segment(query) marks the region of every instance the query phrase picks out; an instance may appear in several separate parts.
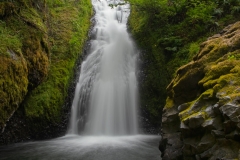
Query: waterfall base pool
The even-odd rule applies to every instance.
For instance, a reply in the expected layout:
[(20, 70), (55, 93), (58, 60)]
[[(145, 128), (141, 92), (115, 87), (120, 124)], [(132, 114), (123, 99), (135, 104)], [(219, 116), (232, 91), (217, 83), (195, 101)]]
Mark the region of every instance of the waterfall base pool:
[(161, 136), (145, 135), (121, 136), (87, 136), (67, 135), (59, 138), (47, 141), (42, 141), (23, 143), (19, 143), (14, 145), (4, 146), (0, 147), (0, 160), (14, 160), (18, 159), (25, 160), (161, 160), (161, 154), (158, 148), (158, 143)]

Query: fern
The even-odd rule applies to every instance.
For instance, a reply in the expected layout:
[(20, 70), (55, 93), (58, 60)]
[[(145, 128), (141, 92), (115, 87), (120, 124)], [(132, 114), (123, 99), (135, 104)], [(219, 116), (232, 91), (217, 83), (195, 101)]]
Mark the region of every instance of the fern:
[(235, 14), (240, 13), (240, 6), (234, 6), (233, 8), (232, 6), (231, 13), (231, 14)]

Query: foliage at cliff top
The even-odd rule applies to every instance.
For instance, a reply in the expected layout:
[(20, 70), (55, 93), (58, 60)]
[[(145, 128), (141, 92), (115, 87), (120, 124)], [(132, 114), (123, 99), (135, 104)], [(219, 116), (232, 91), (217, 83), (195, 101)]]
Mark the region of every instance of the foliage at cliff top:
[(141, 84), (142, 92), (141, 100), (143, 105), (148, 111), (151, 114), (153, 121), (160, 121), (160, 112), (165, 103), (166, 97), (165, 89), (172, 78), (175, 76), (177, 68), (189, 62), (200, 49), (200, 43), (204, 41), (208, 36), (217, 33), (225, 26), (237, 20), (240, 14), (240, 0), (218, 0), (214, 1), (204, 0), (128, 0), (131, 4), (131, 13), (129, 23), (129, 27), (133, 36), (136, 40), (143, 52), (142, 56), (144, 60), (143, 69), (146, 75), (144, 77), (143, 83)]
[[(159, 50), (159, 52), (163, 52), (167, 59), (167, 60), (171, 60), (171, 70), (169, 67), (169, 72), (172, 74), (179, 66), (186, 63), (198, 52), (199, 48), (196, 44), (203, 41), (208, 36), (221, 30), (226, 25), (236, 21), (240, 14), (240, 0), (218, 0), (214, 1), (204, 0), (143, 0), (129, 0), (132, 5), (133, 10), (133, 14), (138, 14), (137, 20), (131, 22), (130, 25), (133, 34), (139, 42), (142, 47), (148, 49), (156, 48), (160, 47), (163, 51)], [(179, 58), (179, 62), (175, 60)]]
[(67, 93), (68, 86), (73, 75), (73, 69), (77, 60), (81, 53), (85, 41), (87, 37), (87, 33), (90, 26), (90, 18), (92, 14), (92, 9), (90, 0), (63, 1), (61, 0), (42, 0), (38, 1), (28, 0), (21, 0), (17, 1), (0, 1), (0, 36), (1, 40), (0, 47), (0, 59), (2, 66), (0, 69), (0, 91), (1, 95), (0, 114), (0, 130), (2, 129), (6, 121), (15, 111), (24, 99), (23, 105), (26, 116), (30, 119), (38, 119), (43, 122), (46, 121), (56, 122), (60, 119), (61, 109)]

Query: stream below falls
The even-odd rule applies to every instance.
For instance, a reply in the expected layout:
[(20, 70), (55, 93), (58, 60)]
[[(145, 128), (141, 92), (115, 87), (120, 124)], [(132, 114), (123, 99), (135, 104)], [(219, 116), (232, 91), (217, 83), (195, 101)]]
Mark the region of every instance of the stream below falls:
[(41, 141), (24, 143), (20, 143), (13, 145), (8, 146), (0, 147), (0, 160), (161, 160), (160, 153), (158, 149), (159, 136), (136, 135), (132, 136), (109, 136), (83, 136), (70, 135), (47, 141)]

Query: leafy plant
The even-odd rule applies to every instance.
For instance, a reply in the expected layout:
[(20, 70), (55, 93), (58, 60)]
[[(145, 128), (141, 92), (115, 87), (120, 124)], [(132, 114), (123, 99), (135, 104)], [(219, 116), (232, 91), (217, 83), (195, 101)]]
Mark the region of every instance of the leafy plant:
[(235, 55), (229, 55), (228, 58), (230, 60), (236, 59)]
[[(146, 74), (157, 75), (160, 73), (161, 78), (155, 80), (153, 76), (147, 76), (147, 85), (151, 86), (143, 91), (152, 89), (152, 83), (161, 83), (161, 85), (166, 85), (169, 83), (169, 79), (175, 75), (175, 70), (180, 66), (185, 64), (191, 60), (193, 56), (199, 52), (199, 44), (209, 36), (217, 32), (225, 26), (237, 19), (240, 14), (240, 0), (216, 0), (212, 1), (208, 0), (129, 0), (131, 7), (131, 13), (129, 21), (129, 27), (134, 38), (145, 53), (143, 56), (146, 63), (144, 67)], [(159, 94), (149, 91), (143, 94), (147, 94), (151, 95), (144, 104), (148, 103), (153, 106), (154, 97), (160, 97)], [(162, 99), (159, 105), (164, 105)], [(161, 57), (162, 61), (161, 61), (156, 57)], [(168, 74), (163, 74), (165, 70)], [(166, 99), (163, 95), (161, 98)], [(160, 86), (165, 88), (168, 86)]]
[(239, 14), (240, 12), (240, 6), (233, 6), (231, 10), (231, 14)]
[(200, 48), (199, 44), (195, 42), (194, 42), (190, 44), (189, 49), (189, 55), (190, 59), (194, 57), (193, 56), (197, 54), (199, 52)]

